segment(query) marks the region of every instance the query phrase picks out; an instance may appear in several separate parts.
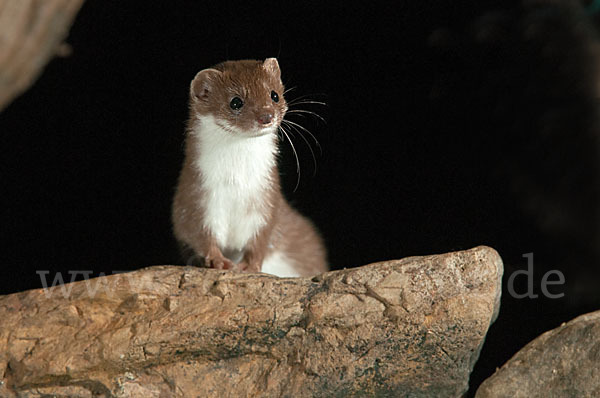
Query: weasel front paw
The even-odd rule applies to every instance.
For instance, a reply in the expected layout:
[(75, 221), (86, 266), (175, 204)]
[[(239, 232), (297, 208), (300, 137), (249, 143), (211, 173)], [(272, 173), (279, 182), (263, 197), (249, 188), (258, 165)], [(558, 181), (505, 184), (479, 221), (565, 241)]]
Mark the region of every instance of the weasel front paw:
[(212, 268), (221, 270), (225, 269), (226, 270), (232, 270), (236, 268), (236, 265), (230, 260), (225, 257), (221, 256), (217, 257), (211, 258), (206, 258), (206, 264), (208, 268)]
[(238, 264), (238, 270), (242, 272), (249, 273), (261, 272), (261, 268), (260, 264), (250, 263), (248, 263), (244, 261), (243, 261)]

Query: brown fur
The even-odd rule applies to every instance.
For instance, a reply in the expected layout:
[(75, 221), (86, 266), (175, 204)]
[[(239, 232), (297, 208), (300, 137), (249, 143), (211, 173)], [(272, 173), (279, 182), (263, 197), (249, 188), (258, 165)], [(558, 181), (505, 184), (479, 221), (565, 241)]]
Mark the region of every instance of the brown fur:
[[(321, 238), (311, 222), (292, 209), (281, 193), (278, 170), (274, 166), (270, 174), (269, 185), (262, 198), (257, 198), (256, 205), (266, 213), (267, 224), (256, 232), (244, 249), (240, 263), (236, 264), (231, 261), (232, 253), (223, 253), (224, 248), (218, 247), (215, 237), (203, 225), (204, 210), (201, 205), (203, 195), (207, 194), (202, 184), (202, 174), (192, 165), (199, 155), (198, 138), (189, 133), (196, 115), (213, 115), (217, 119), (251, 135), (258, 127), (257, 119), (266, 112), (273, 114), (273, 123), (278, 127), (287, 110), (287, 105), (283, 96), (284, 87), (281, 81), (279, 66), (274, 58), (264, 62), (251, 60), (225, 62), (199, 72), (190, 86), (190, 117), (186, 139), (185, 161), (180, 176), (173, 204), (173, 225), (176, 238), (188, 251), (188, 262), (220, 269), (230, 269), (248, 272), (257, 272), (261, 270), (263, 260), (274, 251), (281, 251), (293, 263), (296, 270), (301, 276), (311, 276), (327, 270), (326, 253)], [(236, 96), (244, 100), (244, 105), (238, 113), (229, 107), (231, 99)], [(270, 97), (271, 89), (279, 94), (279, 103), (273, 102)], [(231, 130), (232, 135), (238, 131)]]

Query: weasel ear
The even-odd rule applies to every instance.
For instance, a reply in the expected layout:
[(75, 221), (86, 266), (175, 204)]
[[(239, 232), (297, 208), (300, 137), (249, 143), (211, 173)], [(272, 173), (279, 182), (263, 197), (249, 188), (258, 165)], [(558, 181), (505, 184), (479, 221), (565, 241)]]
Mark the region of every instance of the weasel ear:
[(280, 74), (281, 74), (278, 62), (276, 58), (268, 58), (264, 61), (263, 66), (267, 72), (268, 72), (273, 75), (278, 79), (280, 79)]
[(216, 82), (222, 73), (215, 69), (205, 69), (197, 73), (190, 86), (190, 98), (193, 100), (207, 100), (211, 94), (215, 87)]

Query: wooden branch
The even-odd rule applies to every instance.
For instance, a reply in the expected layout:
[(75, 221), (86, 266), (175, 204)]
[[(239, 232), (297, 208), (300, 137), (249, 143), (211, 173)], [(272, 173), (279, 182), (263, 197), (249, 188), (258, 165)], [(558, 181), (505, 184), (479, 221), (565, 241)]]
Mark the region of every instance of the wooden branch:
[(61, 44), (65, 38), (72, 23), (84, 0), (0, 0), (0, 112), (13, 100), (29, 88), (41, 73), (45, 65), (59, 52)]

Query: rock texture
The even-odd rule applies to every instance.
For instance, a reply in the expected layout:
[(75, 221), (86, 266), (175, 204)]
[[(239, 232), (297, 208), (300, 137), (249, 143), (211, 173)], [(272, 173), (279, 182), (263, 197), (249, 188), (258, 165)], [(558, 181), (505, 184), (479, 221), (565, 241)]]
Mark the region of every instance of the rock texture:
[(499, 308), (502, 261), (493, 249), (480, 247), (466, 251), (377, 263), (353, 269), (330, 272), (314, 278), (279, 278), (263, 274), (237, 274), (226, 271), (170, 266), (152, 267), (133, 272), (0, 297), (0, 397), (243, 397), (346, 397), (367, 396), (390, 397), (457, 397), (467, 390), (469, 373), (477, 359), (487, 331)]
[(32, 84), (41, 73), (45, 65), (58, 53), (62, 51), (61, 43), (65, 38), (72, 23), (84, 0), (0, 0), (0, 111)]
[(600, 310), (589, 314), (583, 315), (555, 329), (541, 335), (523, 348), (500, 369), (483, 383), (477, 391), (476, 398), (535, 398), (570, 397), (585, 398), (600, 397)]

